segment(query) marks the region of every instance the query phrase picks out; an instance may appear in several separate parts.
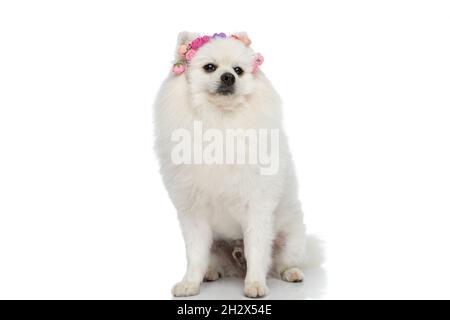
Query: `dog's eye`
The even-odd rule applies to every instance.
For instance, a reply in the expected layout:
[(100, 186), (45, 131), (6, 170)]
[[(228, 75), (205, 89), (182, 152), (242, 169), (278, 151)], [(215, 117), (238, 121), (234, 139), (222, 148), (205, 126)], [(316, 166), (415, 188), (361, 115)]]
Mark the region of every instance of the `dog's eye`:
[(211, 63), (204, 65), (203, 68), (205, 71), (205, 72), (209, 73), (214, 72), (217, 68), (217, 66)]
[(240, 76), (241, 75), (244, 73), (243, 69), (239, 67), (235, 67), (234, 70), (236, 73), (236, 74)]

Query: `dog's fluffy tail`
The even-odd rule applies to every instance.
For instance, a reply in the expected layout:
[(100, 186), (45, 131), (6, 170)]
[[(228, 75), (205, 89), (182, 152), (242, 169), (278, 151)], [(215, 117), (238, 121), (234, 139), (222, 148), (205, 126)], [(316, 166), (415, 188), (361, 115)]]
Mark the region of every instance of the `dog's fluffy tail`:
[(324, 245), (324, 241), (319, 238), (318, 236), (314, 235), (307, 235), (306, 240), (306, 254), (305, 261), (302, 265), (302, 269), (309, 269), (318, 267), (324, 263), (325, 259)]

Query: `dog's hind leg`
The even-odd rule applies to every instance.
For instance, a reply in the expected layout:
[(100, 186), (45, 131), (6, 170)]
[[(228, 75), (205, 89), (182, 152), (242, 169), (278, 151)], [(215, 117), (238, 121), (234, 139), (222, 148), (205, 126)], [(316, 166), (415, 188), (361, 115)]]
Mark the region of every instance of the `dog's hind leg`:
[(279, 277), (283, 280), (289, 282), (300, 282), (305, 278), (300, 266), (304, 263), (306, 240), (305, 228), (301, 220), (301, 214), (291, 215), (291, 221), (278, 233), (274, 242), (273, 255), (273, 271), (275, 276)]

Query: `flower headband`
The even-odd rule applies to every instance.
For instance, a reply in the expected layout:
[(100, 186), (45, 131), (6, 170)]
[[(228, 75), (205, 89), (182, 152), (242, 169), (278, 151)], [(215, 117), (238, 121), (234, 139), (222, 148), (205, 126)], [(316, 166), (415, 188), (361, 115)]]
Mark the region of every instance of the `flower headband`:
[[(199, 48), (214, 39), (222, 39), (231, 38), (242, 42), (247, 46), (251, 45), (251, 40), (247, 36), (243, 35), (238, 35), (234, 34), (229, 37), (224, 33), (222, 32), (220, 33), (216, 33), (212, 36), (207, 35), (198, 37), (193, 40), (189, 43), (180, 45), (178, 49), (178, 53), (182, 58), (177, 61), (173, 66), (172, 71), (178, 75), (183, 73), (186, 71), (188, 63), (192, 60)], [(253, 65), (252, 73), (255, 74), (264, 61), (263, 57), (260, 53), (256, 53)]]

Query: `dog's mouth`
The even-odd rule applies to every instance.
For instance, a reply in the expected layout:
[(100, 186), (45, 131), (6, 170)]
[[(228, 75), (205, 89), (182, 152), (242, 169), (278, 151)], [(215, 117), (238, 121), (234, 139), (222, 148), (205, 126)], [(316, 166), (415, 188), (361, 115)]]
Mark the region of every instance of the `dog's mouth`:
[(224, 95), (224, 96), (233, 94), (235, 90), (234, 87), (235, 86), (221, 86), (217, 89), (216, 93), (220, 95)]

